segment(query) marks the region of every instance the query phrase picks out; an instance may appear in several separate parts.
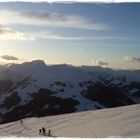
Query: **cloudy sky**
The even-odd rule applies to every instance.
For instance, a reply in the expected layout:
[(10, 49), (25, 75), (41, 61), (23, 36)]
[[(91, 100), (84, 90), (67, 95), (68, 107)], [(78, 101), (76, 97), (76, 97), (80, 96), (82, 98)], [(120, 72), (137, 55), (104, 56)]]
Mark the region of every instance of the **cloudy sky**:
[(104, 67), (108, 67), (120, 69), (140, 69), (140, 9), (140, 4), (104, 4), (86, 3), (80, 4), (76, 3), (72, 4), (52, 3), (54, 4), (42, 3), (26, 3), (22, 2), (18, 3), (0, 3), (0, 63), (21, 63), (25, 61), (30, 61), (36, 59), (42, 59), (48, 64), (58, 64), (65, 63), (75, 65), (99, 65)]

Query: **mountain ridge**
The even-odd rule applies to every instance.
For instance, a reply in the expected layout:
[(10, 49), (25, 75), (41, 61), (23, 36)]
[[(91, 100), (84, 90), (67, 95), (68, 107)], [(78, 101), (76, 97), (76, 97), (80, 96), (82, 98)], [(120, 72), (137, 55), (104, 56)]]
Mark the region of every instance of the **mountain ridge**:
[(76, 112), (88, 110), (93, 110), (111, 107), (117, 107), (123, 105), (128, 105), (138, 103), (140, 103), (140, 70), (133, 71), (125, 70), (116, 70), (105, 68), (98, 67), (94, 66), (86, 67), (85, 66), (77, 67), (70, 65), (65, 64), (57, 65), (52, 65), (50, 66), (46, 64), (41, 60), (36, 60), (31, 62), (26, 62), (22, 64), (12, 64), (3, 68), (4, 67), (0, 67), (0, 111), (1, 113), (0, 118), (0, 123), (4, 123), (17, 120), (21, 118), (37, 116), (53, 115), (60, 114)]

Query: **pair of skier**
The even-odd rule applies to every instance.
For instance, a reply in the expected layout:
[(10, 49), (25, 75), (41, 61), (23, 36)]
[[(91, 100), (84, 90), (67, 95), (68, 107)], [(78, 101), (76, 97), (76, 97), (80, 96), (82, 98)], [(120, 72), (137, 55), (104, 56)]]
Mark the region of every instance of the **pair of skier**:
[(51, 131), (50, 128), (46, 134), (46, 130), (43, 126), (42, 129), (39, 129), (39, 134), (45, 136), (51, 136)]

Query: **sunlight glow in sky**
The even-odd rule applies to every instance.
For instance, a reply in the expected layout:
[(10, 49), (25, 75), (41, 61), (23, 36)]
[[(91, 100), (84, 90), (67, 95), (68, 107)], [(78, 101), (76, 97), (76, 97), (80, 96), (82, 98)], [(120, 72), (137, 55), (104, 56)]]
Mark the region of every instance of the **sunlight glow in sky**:
[(140, 69), (140, 55), (139, 57), (140, 49), (140, 4), (133, 3), (127, 4), (128, 3), (116, 4), (101, 4), (103, 5), (92, 3), (81, 3), (65, 4), (55, 3), (51, 4), (45, 3), (34, 3), (16, 2), (14, 3), (0, 3), (0, 14), (1, 12), (0, 21), (0, 63), (21, 63), (25, 61), (30, 61), (36, 59), (42, 59), (48, 64), (58, 64), (65, 63), (75, 65), (96, 65), (120, 69)]

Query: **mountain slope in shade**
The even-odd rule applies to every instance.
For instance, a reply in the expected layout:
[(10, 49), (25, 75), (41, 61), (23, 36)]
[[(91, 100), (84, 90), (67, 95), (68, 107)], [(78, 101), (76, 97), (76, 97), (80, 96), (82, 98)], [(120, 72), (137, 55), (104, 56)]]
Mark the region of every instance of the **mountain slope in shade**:
[(134, 105), (128, 106), (109, 109), (105, 109), (94, 111), (85, 111), (77, 113), (74, 113), (62, 115), (51, 116), (39, 118), (28, 118), (18, 121), (1, 125), (0, 126), (0, 135), (1, 137), (6, 136), (17, 136), (32, 137), (36, 137), (40, 136), (41, 137), (39, 134), (39, 129), (43, 127), (44, 126), (47, 130), (50, 128), (52, 132), (53, 137), (74, 137), (87, 138), (116, 137), (134, 137), (132, 138), (140, 137), (140, 106), (138, 103), (138, 105)]
[(140, 103), (140, 70), (115, 70), (93, 66), (86, 66), (76, 67), (69, 65), (64, 64), (48, 66), (41, 60), (36, 60), (31, 62), (26, 62), (22, 64), (13, 64), (5, 65), (0, 67), (0, 123), (5, 123), (18, 120), (22, 118), (31, 117), (62, 114), (82, 111), (89, 110), (93, 110), (105, 108), (116, 107), (125, 105), (129, 105), (137, 103)]

